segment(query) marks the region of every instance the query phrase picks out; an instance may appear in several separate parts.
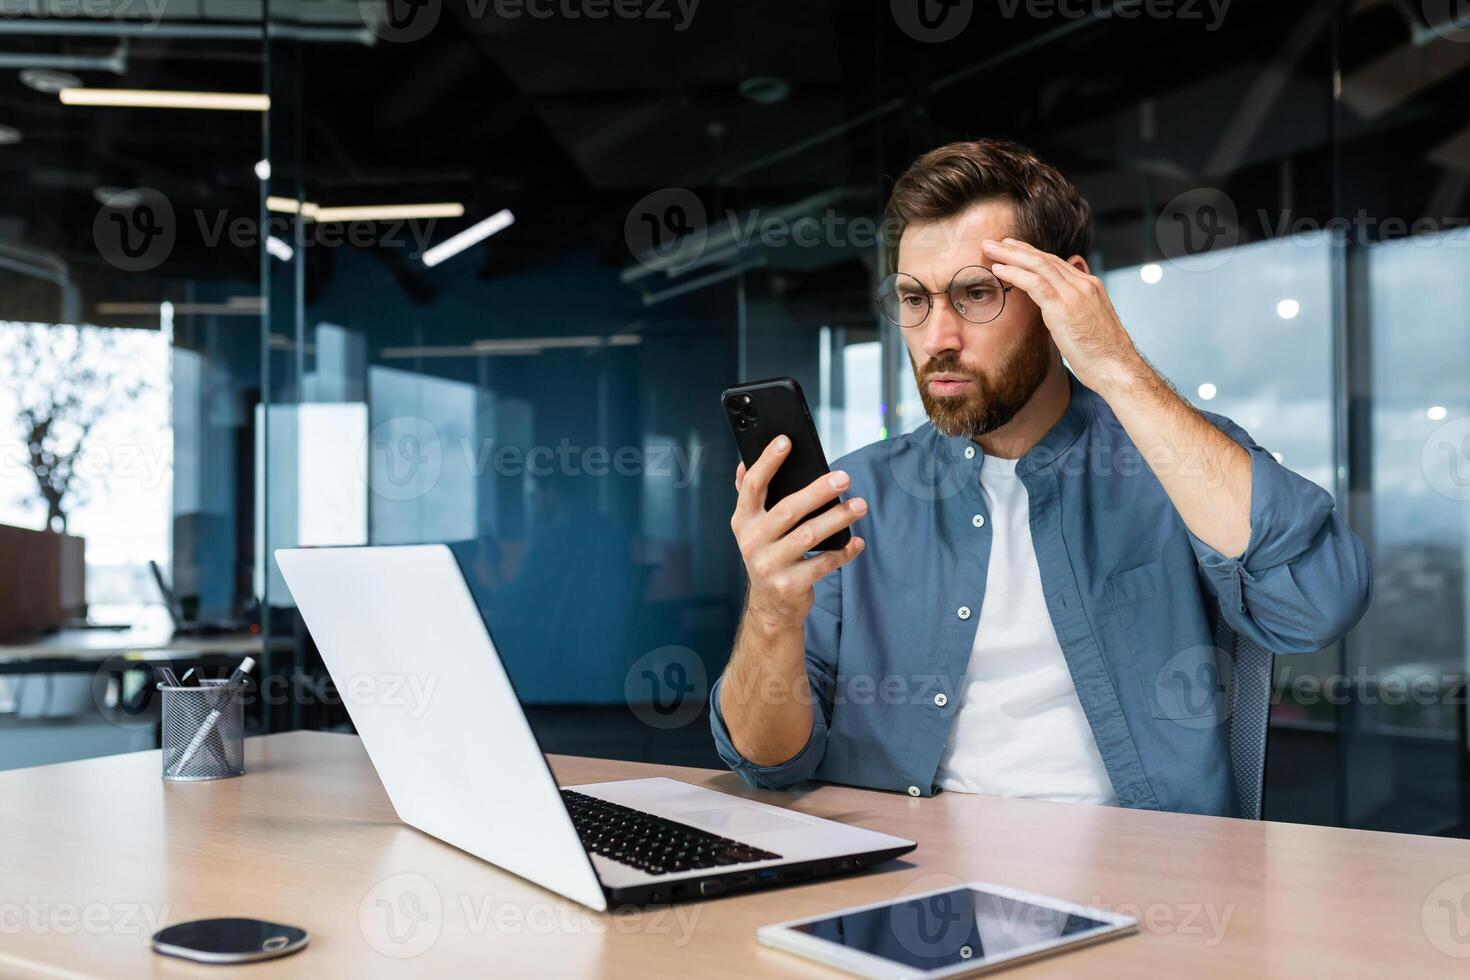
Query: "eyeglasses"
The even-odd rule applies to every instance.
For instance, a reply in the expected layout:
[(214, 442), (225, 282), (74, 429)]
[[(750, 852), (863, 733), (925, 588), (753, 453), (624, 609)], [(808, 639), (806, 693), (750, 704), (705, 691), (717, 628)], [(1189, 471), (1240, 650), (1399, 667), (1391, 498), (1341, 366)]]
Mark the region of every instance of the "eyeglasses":
[(951, 305), (962, 318), (976, 324), (988, 323), (998, 317), (1004, 308), (1006, 294), (1014, 287), (1001, 283), (989, 269), (979, 266), (968, 266), (956, 272), (946, 290), (929, 292), (915, 277), (905, 273), (893, 273), (880, 283), (876, 298), (878, 310), (886, 319), (904, 328), (919, 327), (933, 310), (933, 296), (947, 294)]

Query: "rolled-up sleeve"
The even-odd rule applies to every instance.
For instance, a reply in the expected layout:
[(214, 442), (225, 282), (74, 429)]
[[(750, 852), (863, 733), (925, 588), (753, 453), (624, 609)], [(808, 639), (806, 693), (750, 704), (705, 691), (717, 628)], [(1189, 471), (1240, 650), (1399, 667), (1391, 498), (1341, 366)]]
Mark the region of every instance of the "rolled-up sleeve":
[(1231, 628), (1279, 654), (1313, 652), (1329, 645), (1350, 631), (1366, 610), (1372, 589), (1371, 565), (1365, 546), (1334, 508), (1332, 497), (1324, 489), (1286, 468), (1238, 426), (1223, 417), (1210, 415), (1209, 420), (1248, 451), (1251, 463), (1250, 541), (1240, 556), (1226, 556), (1189, 533), (1204, 580), (1218, 599), (1221, 614)]
[[(754, 788), (778, 789), (787, 787), (813, 776), (825, 753), (832, 710), (838, 646), (841, 632), (841, 569), (820, 579), (814, 587), (814, 603), (805, 623), (806, 666), (812, 697), (813, 729), (804, 747), (789, 760), (773, 766), (758, 766), (748, 761), (735, 749), (720, 708), (720, 695), (723, 677), (712, 688), (710, 698), (711, 727), (719, 755), (742, 780)], [(788, 691), (781, 696), (792, 697)]]

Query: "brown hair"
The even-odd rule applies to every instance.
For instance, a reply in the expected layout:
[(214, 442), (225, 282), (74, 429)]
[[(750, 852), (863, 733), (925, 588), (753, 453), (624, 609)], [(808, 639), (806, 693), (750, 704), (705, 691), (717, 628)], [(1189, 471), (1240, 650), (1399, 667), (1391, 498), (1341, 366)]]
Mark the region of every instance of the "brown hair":
[(952, 143), (927, 152), (914, 161), (895, 183), (885, 211), (886, 246), (883, 251), (885, 272), (895, 271), (899, 242), (905, 228), (912, 222), (937, 220), (955, 216), (981, 200), (1000, 198), (1009, 200), (1015, 205), (1018, 237), (1036, 247), (1064, 258), (1087, 254), (1091, 241), (1091, 208), (1070, 180), (1023, 145), (1004, 140), (983, 139)]

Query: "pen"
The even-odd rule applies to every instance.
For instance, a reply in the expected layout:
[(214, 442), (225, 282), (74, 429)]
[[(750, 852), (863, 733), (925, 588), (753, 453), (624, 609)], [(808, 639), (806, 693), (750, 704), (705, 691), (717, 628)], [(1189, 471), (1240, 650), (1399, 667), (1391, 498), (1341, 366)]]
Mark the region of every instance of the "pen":
[(176, 687), (180, 686), (179, 678), (175, 675), (171, 668), (167, 666), (163, 666), (161, 670), (166, 684), (171, 687)]
[[(230, 676), (225, 686), (226, 690), (220, 701), (204, 720), (197, 732), (173, 767), (175, 773), (187, 764), (219, 722), (223, 712), (232, 702), (247, 676), (253, 668), (255, 661), (247, 656), (240, 665)], [(188, 672), (184, 677), (187, 681)]]

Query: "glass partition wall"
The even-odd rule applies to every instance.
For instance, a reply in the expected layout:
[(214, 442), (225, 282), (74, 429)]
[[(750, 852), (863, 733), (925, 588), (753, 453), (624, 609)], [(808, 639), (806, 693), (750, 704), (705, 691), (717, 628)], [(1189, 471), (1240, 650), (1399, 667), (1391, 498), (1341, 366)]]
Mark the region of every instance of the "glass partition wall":
[[(259, 648), (258, 608), (249, 573), (253, 560), (253, 417), (260, 393), (261, 290), (256, 165), (262, 159), (264, 42), (260, 16), (204, 24), (204, 5), (8, 4), (0, 29), (0, 432), (0, 768), (153, 747), (157, 715), (143, 658), (181, 628), (229, 630), (233, 651)], [(240, 93), (244, 99), (199, 98), (199, 93)]]
[[(729, 524), (736, 459), (717, 396), (734, 381), (788, 374), (803, 385), (830, 457), (924, 423), (902, 339), (873, 312), (883, 205), (890, 183), (918, 153), (950, 140), (997, 134), (1029, 143), (1075, 178), (1096, 212), (1092, 264), (1141, 349), (1193, 404), (1230, 416), (1292, 467), (1331, 492), (1374, 553), (1377, 590), (1370, 614), (1344, 642), (1313, 655), (1278, 659), (1266, 806), (1271, 818), (1430, 833), (1463, 833), (1467, 814), (1466, 711), (1470, 309), (1470, 150), (1462, 107), (1470, 36), (1406, 3), (1177, 5), (1132, 17), (1069, 16), (1062, 5), (945, 5), (922, 19), (886, 2), (647, 5), (340, 2), (172, 11), (145, 24), (124, 16), (6, 18), (1, 160), (9, 167), (1, 269), (6, 337), (34, 329), (51, 359), (105, 340), (124, 412), (96, 429), (94, 444), (165, 462), (64, 503), (66, 535), (85, 538), (85, 601), (94, 618), (167, 615), (149, 560), (187, 618), (253, 630), (264, 670), (254, 729), (346, 728), (349, 723), (269, 554), (290, 545), (446, 542), (456, 553), (547, 749), (716, 766), (703, 700), (727, 658), (745, 587)], [(0, 674), (0, 725), (36, 746), (99, 709), (83, 680)], [(64, 87), (220, 92), (252, 97), (231, 109), (77, 105), (58, 96)], [(34, 470), (10, 464), (0, 476), (19, 498), (0, 523), (65, 540)], [(120, 750), (116, 724), (107, 739), (75, 742), (72, 755)], [(4, 765), (51, 757), (12, 750)]]

